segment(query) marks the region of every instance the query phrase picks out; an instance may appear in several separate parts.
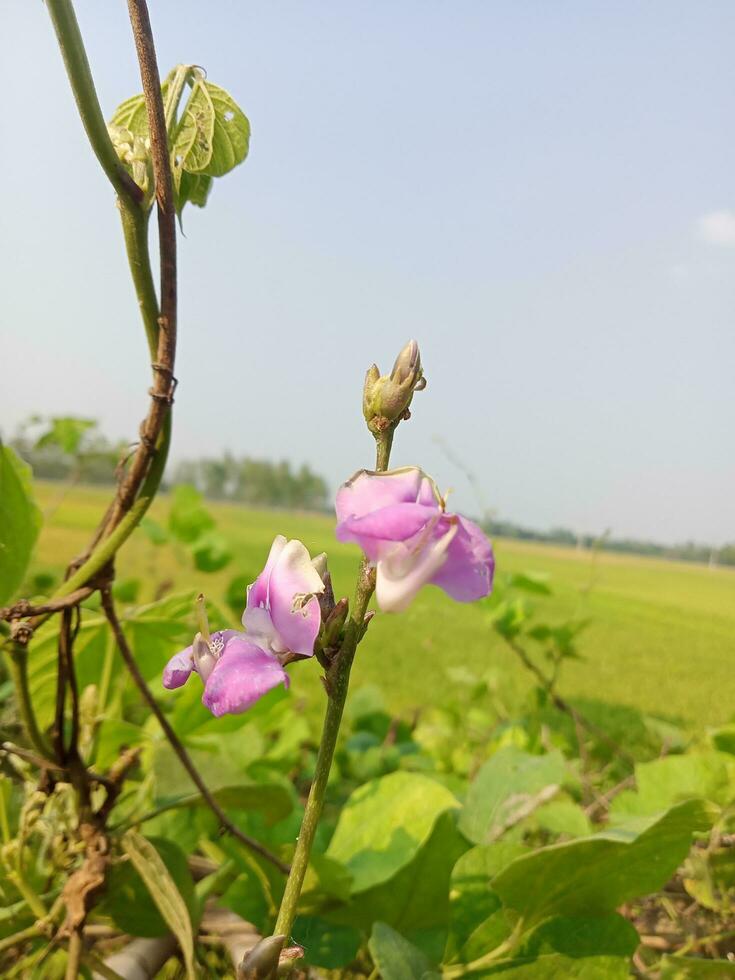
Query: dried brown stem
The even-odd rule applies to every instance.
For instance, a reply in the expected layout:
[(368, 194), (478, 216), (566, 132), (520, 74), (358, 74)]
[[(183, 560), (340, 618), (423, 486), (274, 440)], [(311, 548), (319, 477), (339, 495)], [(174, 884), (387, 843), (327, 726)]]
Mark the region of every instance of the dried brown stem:
[(213, 795), (204, 782), (197, 769), (146, 683), (142, 675), (128, 643), (114, 607), (112, 596), (108, 588), (102, 591), (103, 608), (116, 640), (118, 648), (135, 683), (144, 699), (157, 719), (169, 743), (200, 793), (204, 801), (218, 819), (223, 828), (247, 847), (268, 861), (286, 875), (289, 871), (289, 867), (260, 843), (241, 831), (230, 821)]
[(153, 367), (153, 384), (150, 390), (151, 401), (148, 413), (141, 427), (139, 446), (121, 483), (107, 525), (107, 533), (115, 527), (134, 501), (154, 456), (165, 418), (171, 407), (175, 387), (174, 368), (176, 346), (177, 306), (176, 210), (170, 157), (160, 79), (146, 0), (129, 0), (128, 7), (139, 64), (148, 119), (151, 148), (151, 157), (156, 191), (160, 260), (160, 308), (157, 359)]
[(78, 605), (94, 593), (96, 587), (90, 586), (78, 589), (66, 596), (37, 605), (33, 605), (29, 600), (23, 599), (11, 606), (0, 608), (0, 620), (9, 621), (59, 612), (67, 608)]

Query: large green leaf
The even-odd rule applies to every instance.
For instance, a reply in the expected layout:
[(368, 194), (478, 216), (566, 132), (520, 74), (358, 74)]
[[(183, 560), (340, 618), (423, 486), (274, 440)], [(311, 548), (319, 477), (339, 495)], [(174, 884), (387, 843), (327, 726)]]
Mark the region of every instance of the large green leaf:
[(182, 953), (188, 980), (196, 980), (196, 972), (194, 956), (194, 933), (189, 909), (175, 881), (155, 846), (133, 830), (126, 832), (122, 840), (123, 847), (150, 894), (167, 925), (176, 938)]
[(545, 755), (532, 755), (510, 746), (498, 751), (482, 766), (470, 787), (460, 819), (460, 828), (467, 838), (477, 844), (489, 843), (501, 835), (504, 829), (531, 813), (535, 807), (545, 803), (567, 777), (566, 763), (560, 752), (554, 751)]
[(410, 862), (388, 880), (359, 894), (353, 894), (351, 901), (343, 908), (332, 913), (329, 917), (340, 923), (354, 925), (367, 931), (375, 920), (380, 920), (399, 931), (417, 945), (422, 946), (422, 935), (428, 931), (443, 930), (439, 951), (443, 950), (450, 917), (449, 886), (453, 867), (467, 848), (467, 843), (456, 828), (456, 811), (450, 810), (439, 815), (429, 837)]
[(459, 805), (456, 797), (440, 783), (423, 775), (405, 772), (396, 772), (365, 784), (354, 791), (343, 808), (327, 854), (347, 867), (353, 877), (353, 894), (364, 891), (388, 880), (411, 861), (428, 838), (440, 814)]
[(687, 854), (694, 832), (706, 832), (715, 816), (710, 807), (700, 801), (689, 801), (673, 807), (662, 815), (638, 819), (625, 827), (610, 829), (593, 836), (547, 847), (516, 859), (493, 879), (492, 886), (506, 906), (522, 914), (527, 926), (554, 915), (601, 915), (613, 911), (623, 902), (656, 890), (668, 880)]
[(382, 980), (438, 980), (439, 974), (431, 969), (431, 965), (425, 955), (397, 932), (384, 923), (375, 922), (368, 945), (369, 951)]
[(477, 958), (485, 950), (499, 944), (510, 932), (505, 916), (500, 912), (502, 904), (500, 897), (491, 889), (490, 882), (501, 870), (527, 850), (522, 843), (508, 841), (500, 841), (493, 844), (477, 846), (466, 852), (456, 863), (452, 871), (449, 894), (450, 898), (450, 926), (444, 959), (449, 963), (459, 959), (467, 961)]
[(23, 580), (41, 525), (41, 514), (32, 497), (31, 470), (10, 447), (4, 446), (0, 441), (0, 605), (11, 598)]

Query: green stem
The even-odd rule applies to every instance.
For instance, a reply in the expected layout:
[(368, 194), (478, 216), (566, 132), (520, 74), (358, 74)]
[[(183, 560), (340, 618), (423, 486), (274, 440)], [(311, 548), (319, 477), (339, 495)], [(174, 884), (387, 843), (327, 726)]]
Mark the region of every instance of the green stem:
[(27, 662), (28, 653), (25, 647), (16, 641), (10, 641), (8, 653), (9, 670), (16, 694), (21, 721), (26, 734), (34, 748), (45, 758), (51, 757), (52, 753), (39, 728), (33, 707), (28, 683)]
[(394, 426), (384, 432), (375, 434), (376, 444), (376, 457), (377, 455), (376, 468), (377, 471), (386, 471), (389, 467), (389, 462), (395, 429)]
[(120, 208), (122, 225), (130, 271), (146, 333), (150, 356), (153, 362), (157, 357), (159, 326), (159, 305), (152, 274), (148, 241), (148, 224), (150, 212), (144, 212), (137, 206), (121, 201)]
[(20, 859), (19, 857), (17, 867), (7, 872), (8, 878), (20, 893), (27, 903), (31, 910), (38, 920), (46, 920), (49, 913), (41, 899), (36, 893), (26, 879), (20, 867)]
[(50, 14), (74, 97), (86, 132), (93, 150), (102, 168), (119, 196), (134, 201), (140, 201), (142, 193), (120, 162), (109, 136), (106, 123), (102, 113), (80, 31), (71, 0), (47, 0), (46, 4)]
[(315, 769), (315, 773), (306, 805), (297, 843), (276, 924), (274, 928), (274, 935), (284, 935), (290, 937), (316, 831), (323, 806), (327, 783), (334, 755), (349, 684), (350, 672), (359, 640), (365, 613), (374, 588), (374, 575), (367, 562), (363, 560), (351, 616), (343, 643), (334, 666), (329, 673), (329, 684), (330, 692)]
[(155, 497), (162, 478), (170, 443), (171, 427), (171, 411), (166, 417), (153, 461), (139, 494), (133, 505), (110, 535), (101, 542), (82, 566), (68, 579), (59, 588), (54, 594), (53, 599), (64, 597), (86, 583), (97, 574), (112, 560), (119, 549), (136, 528)]
[[(324, 801), (328, 779), (335, 751), (349, 686), (350, 673), (357, 648), (364, 632), (364, 618), (375, 587), (375, 572), (364, 558), (360, 570), (351, 615), (341, 647), (333, 665), (328, 672), (328, 703), (316, 762), (314, 779), (311, 786), (289, 874), (273, 934), (290, 937), (304, 880)], [(393, 429), (376, 435), (377, 449), (376, 469), (381, 472), (388, 468), (393, 436)]]

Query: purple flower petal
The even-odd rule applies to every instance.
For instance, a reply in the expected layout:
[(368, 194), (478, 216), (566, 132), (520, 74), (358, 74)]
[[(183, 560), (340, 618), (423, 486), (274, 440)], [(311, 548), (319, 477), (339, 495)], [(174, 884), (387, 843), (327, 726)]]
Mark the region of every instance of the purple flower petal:
[(429, 538), (420, 533), (413, 542), (395, 544), (390, 552), (377, 563), (376, 580), (376, 599), (381, 610), (388, 612), (404, 612), (421, 587), (432, 581), (447, 559), (448, 551), (457, 532), (457, 526), (452, 524), (446, 519), (442, 519), (434, 528)]
[(492, 589), (494, 566), (494, 558), (491, 544), (484, 532), (473, 522), (462, 517), (456, 517), (458, 530), (448, 547), (447, 559), (430, 581), (441, 588), (453, 599), (464, 602), (471, 602), (489, 595)]
[(289, 678), (276, 657), (240, 636), (230, 640), (207, 681), (202, 699), (203, 704), (217, 717), (227, 713), (238, 714), (244, 712), (261, 697), (279, 684), (289, 685)]
[[(265, 567), (253, 584), (248, 587), (246, 608), (255, 608), (267, 605), (268, 595), (268, 583), (272, 571), (287, 543), (287, 539), (282, 535), (277, 535), (272, 544)], [(245, 614), (243, 614), (243, 624), (245, 625)]]
[(338, 490), (336, 501), (337, 523), (341, 523), (349, 517), (362, 517), (378, 509), (395, 504), (420, 502), (424, 504), (438, 503), (432, 483), (421, 470), (415, 467), (407, 467), (384, 473), (377, 473), (365, 470), (359, 471)]
[(382, 507), (360, 517), (350, 516), (337, 525), (336, 536), (338, 540), (357, 542), (371, 561), (378, 561), (385, 552), (384, 542), (407, 541), (423, 530), (432, 519), (437, 519), (441, 513), (437, 502), (432, 506), (415, 503), (400, 503)]
[(310, 558), (308, 550), (299, 540), (291, 540), (284, 547), (271, 573), (268, 591), (269, 604), (272, 621), (286, 649), (304, 656), (313, 656), (315, 642), (321, 623), (321, 615), (318, 600), (312, 596), (323, 591), (324, 585)]
[(174, 655), (168, 662), (163, 673), (163, 684), (166, 689), (176, 689), (184, 685), (195, 668), (193, 658), (193, 646), (190, 646)]

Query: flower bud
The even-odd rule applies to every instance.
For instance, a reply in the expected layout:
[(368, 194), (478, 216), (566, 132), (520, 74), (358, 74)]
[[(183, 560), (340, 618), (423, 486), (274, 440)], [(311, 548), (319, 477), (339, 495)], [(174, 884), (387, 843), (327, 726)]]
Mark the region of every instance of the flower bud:
[(421, 364), (419, 348), (416, 340), (412, 340), (400, 351), (389, 376), (381, 376), (376, 365), (372, 366), (367, 373), (363, 391), (363, 412), (369, 427), (373, 432), (380, 432), (409, 417), (409, 409), (414, 391), (423, 389), (426, 385)]
[(328, 648), (337, 644), (348, 615), (349, 604), (347, 598), (342, 598), (334, 607), (325, 622), (324, 626), (323, 645)]
[(260, 940), (245, 956), (237, 970), (238, 980), (258, 980), (271, 977), (278, 969), (281, 952), (286, 938), (285, 935), (275, 935)]

